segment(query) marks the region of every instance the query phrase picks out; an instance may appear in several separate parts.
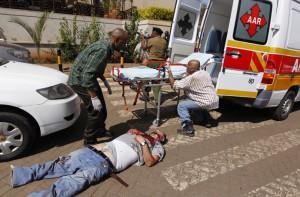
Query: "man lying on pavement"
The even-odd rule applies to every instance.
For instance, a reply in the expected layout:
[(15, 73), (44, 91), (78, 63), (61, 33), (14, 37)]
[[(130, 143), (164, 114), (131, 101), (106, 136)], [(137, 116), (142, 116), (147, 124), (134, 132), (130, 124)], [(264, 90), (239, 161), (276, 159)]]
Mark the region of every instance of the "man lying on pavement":
[(107, 143), (91, 145), (72, 152), (69, 155), (60, 157), (55, 160), (40, 164), (36, 164), (30, 167), (17, 167), (11, 166), (12, 169), (11, 180), (12, 187), (20, 186), (37, 180), (60, 177), (51, 187), (45, 190), (30, 194), (30, 196), (73, 196), (77, 193), (98, 182), (110, 176), (117, 179), (121, 183), (126, 186), (128, 186), (125, 182), (116, 175), (115, 172), (119, 172), (134, 164), (140, 166), (144, 164), (150, 167), (163, 159), (165, 152), (163, 145), (166, 139), (166, 135), (157, 129), (149, 134), (144, 133), (136, 129), (130, 129), (128, 132)]

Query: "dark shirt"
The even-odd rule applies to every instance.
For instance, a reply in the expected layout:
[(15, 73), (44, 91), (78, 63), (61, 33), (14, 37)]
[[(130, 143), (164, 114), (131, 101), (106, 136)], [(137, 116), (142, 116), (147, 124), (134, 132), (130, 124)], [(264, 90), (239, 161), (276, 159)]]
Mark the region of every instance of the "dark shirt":
[(106, 67), (107, 61), (111, 56), (113, 52), (112, 46), (110, 41), (106, 40), (100, 40), (90, 45), (81, 52), (79, 54), (76, 58), (73, 64), (69, 77), (68, 84), (71, 85), (76, 85), (87, 88), (92, 90), (97, 88), (98, 85), (97, 78), (103, 75)]
[(167, 47), (167, 43), (165, 39), (164, 39), (159, 36), (152, 38), (150, 38), (147, 43), (147, 48), (149, 48), (149, 59), (156, 60), (163, 60), (165, 59), (165, 55)]

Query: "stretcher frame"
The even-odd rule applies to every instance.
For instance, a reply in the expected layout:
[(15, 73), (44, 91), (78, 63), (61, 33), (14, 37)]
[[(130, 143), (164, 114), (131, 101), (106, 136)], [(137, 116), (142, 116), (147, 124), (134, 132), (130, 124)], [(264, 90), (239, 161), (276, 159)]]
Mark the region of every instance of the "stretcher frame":
[[(136, 94), (134, 99), (133, 106), (135, 106), (139, 97), (139, 96), (143, 96), (145, 98), (144, 101), (144, 113), (147, 114), (148, 112), (148, 103), (153, 105), (152, 106), (156, 108), (156, 117), (154, 121), (153, 120), (152, 125), (156, 127), (160, 126), (161, 120), (161, 102), (162, 90), (162, 86), (170, 85), (169, 78), (164, 76), (166, 76), (166, 70), (165, 63), (167, 62), (162, 62), (158, 68), (157, 67), (158, 72), (158, 76), (155, 78), (144, 78), (131, 80), (131, 79), (126, 80), (120, 79), (120, 67), (112, 67), (111, 75), (114, 81), (119, 83), (122, 87), (122, 96), (124, 100), (125, 108), (127, 110), (128, 110), (128, 106), (125, 95), (125, 86), (136, 86), (135, 90)], [(144, 90), (148, 87), (159, 87), (157, 102), (152, 103), (149, 96), (145, 95)], [(177, 94), (177, 101), (176, 106), (178, 105), (179, 101), (180, 94), (180, 90), (174, 90)], [(187, 66), (184, 64), (180, 64), (176, 63), (178, 64), (170, 64), (170, 66), (176, 66), (180, 65), (183, 66)], [(184, 78), (182, 77), (174, 77), (175, 80), (178, 80)], [(117, 68), (117, 78), (115, 74), (116, 73), (114, 73)], [(163, 72), (162, 77), (161, 76), (161, 72)], [(159, 83), (154, 83), (154, 82), (158, 82)]]

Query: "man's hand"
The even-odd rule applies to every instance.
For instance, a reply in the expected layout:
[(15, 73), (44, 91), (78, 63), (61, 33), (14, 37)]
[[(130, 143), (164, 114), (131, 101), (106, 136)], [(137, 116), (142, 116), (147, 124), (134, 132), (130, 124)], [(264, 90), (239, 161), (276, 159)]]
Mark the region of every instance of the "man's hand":
[(136, 135), (135, 140), (140, 144), (146, 143), (145, 144), (147, 145), (143, 145), (142, 148), (144, 161), (147, 166), (150, 167), (157, 163), (159, 161), (159, 157), (156, 155), (152, 155), (151, 151), (150, 151), (149, 147), (146, 142), (144, 137), (140, 135)]
[(144, 137), (140, 135), (136, 135), (135, 139), (138, 143), (142, 144), (141, 143), (145, 142), (145, 138)]
[(168, 71), (170, 84), (172, 89), (174, 86), (175, 81), (171, 70), (170, 63), (170, 58), (168, 58), (166, 62), (166, 67)]
[(97, 96), (93, 97), (91, 97), (92, 104), (94, 108), (95, 111), (100, 111), (102, 107), (102, 106), (101, 102)]
[(107, 89), (109, 94), (111, 95), (112, 94), (112, 90), (110, 85), (108, 81), (106, 80), (105, 79), (104, 84)]

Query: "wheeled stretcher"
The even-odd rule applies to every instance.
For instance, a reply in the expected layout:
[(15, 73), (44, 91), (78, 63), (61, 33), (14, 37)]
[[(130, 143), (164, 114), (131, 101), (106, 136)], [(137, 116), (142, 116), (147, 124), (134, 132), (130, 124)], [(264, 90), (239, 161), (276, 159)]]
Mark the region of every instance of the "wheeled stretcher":
[[(128, 108), (125, 95), (125, 86), (137, 87), (133, 89), (135, 89), (137, 93), (134, 100), (133, 105), (136, 105), (139, 95), (142, 95), (143, 97), (147, 97), (144, 90), (148, 87), (158, 87), (158, 93), (156, 102), (152, 103), (156, 108), (156, 118), (153, 123), (154, 126), (159, 126), (160, 122), (161, 95), (162, 90), (161, 89), (162, 86), (169, 85), (169, 78), (167, 70), (165, 66), (166, 62), (162, 62), (157, 69), (151, 68), (144, 66), (139, 66), (128, 68), (113, 67), (111, 73), (112, 78), (116, 81), (121, 85), (123, 90), (122, 94), (125, 104), (127, 110)], [(215, 61), (214, 55), (210, 54), (202, 53), (194, 53), (189, 56), (185, 58), (178, 63), (169, 65), (172, 72), (174, 79), (179, 79), (183, 78), (186, 74), (186, 65), (189, 61), (194, 59), (198, 60), (201, 64), (201, 69), (208, 71), (210, 75), (217, 75), (218, 70), (213, 66)], [(148, 99), (144, 99), (144, 112), (147, 113), (147, 107)], [(180, 92), (178, 89), (177, 96), (177, 105), (179, 101)]]
[[(169, 78), (167, 70), (163, 62), (157, 69), (151, 68), (144, 66), (139, 66), (128, 68), (112, 67), (111, 75), (112, 75), (114, 81), (116, 81), (121, 85), (123, 90), (122, 94), (125, 104), (127, 110), (128, 108), (125, 95), (125, 86), (130, 86), (136, 88), (133, 88), (137, 93), (135, 97), (133, 105), (136, 105), (138, 98), (140, 95), (144, 97), (144, 112), (147, 113), (147, 104), (150, 103), (156, 107), (156, 118), (153, 123), (154, 126), (159, 126), (160, 122), (161, 95), (161, 87), (169, 84)], [(171, 64), (170, 68), (175, 79), (180, 79), (184, 77), (186, 73), (186, 66), (183, 64)], [(149, 98), (145, 92), (148, 87), (153, 88), (157, 88), (158, 92), (157, 93), (157, 99), (155, 103), (151, 103)], [(179, 91), (177, 95), (179, 96)]]

